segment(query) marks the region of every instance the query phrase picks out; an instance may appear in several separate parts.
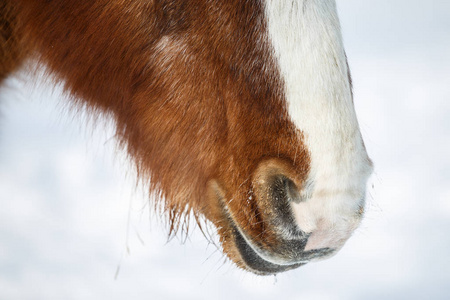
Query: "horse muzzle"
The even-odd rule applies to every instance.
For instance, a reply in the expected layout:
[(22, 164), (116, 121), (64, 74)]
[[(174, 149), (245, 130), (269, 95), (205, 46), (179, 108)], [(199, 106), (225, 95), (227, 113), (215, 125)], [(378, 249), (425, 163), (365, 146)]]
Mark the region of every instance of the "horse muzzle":
[[(314, 183), (295, 176), (288, 164), (278, 160), (270, 160), (259, 164), (254, 173), (245, 200), (241, 200), (240, 210), (230, 204), (223, 189), (218, 184), (214, 184), (215, 194), (219, 199), (223, 221), (220, 226), (226, 237), (222, 242), (225, 251), (232, 260), (245, 269), (261, 275), (267, 275), (287, 271), (301, 266), (309, 262), (321, 260), (333, 256), (343, 245), (357, 227), (361, 218), (361, 214), (344, 211), (336, 211), (331, 217), (322, 211), (318, 211), (305, 206), (304, 211), (311, 224), (304, 226), (298, 219), (296, 212), (302, 204), (312, 201)], [(243, 211), (246, 209), (254, 214), (254, 218), (245, 217)], [(324, 207), (324, 211), (328, 212), (328, 207)]]

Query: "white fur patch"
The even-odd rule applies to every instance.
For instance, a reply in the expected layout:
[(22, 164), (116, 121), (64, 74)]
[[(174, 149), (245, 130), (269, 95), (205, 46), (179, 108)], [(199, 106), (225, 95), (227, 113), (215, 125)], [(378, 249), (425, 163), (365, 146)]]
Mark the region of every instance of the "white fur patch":
[(301, 230), (312, 233), (307, 249), (326, 247), (338, 248), (342, 245), (359, 223), (358, 211), (364, 204), (366, 182), (372, 171), (372, 165), (364, 147), (354, 109), (349, 78), (349, 72), (345, 55), (335, 1), (331, 0), (266, 0), (265, 11), (268, 24), (269, 35), (285, 86), (285, 92), (290, 116), (295, 125), (304, 133), (305, 141), (311, 156), (311, 165), (309, 180), (315, 184), (310, 199), (298, 204), (293, 204), (295, 216)]

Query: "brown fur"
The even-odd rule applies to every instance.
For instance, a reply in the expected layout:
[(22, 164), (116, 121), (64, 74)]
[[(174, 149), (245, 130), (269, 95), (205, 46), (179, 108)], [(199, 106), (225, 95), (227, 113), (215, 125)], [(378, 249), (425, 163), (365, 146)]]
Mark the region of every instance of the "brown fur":
[[(23, 33), (24, 39), (38, 59), (59, 79), (64, 82), (65, 89), (74, 96), (75, 105), (88, 105), (95, 113), (103, 113), (111, 116), (116, 122), (119, 141), (135, 161), (141, 178), (148, 183), (150, 190), (157, 193), (172, 221), (172, 230), (176, 230), (186, 212), (193, 212), (196, 217), (203, 215), (215, 224), (225, 251), (239, 266), (245, 267), (233, 243), (230, 217), (260, 245), (270, 248), (275, 246), (277, 239), (265, 217), (266, 204), (255, 197), (249, 200), (254, 184), (254, 172), (261, 163), (269, 159), (276, 159), (300, 186), (308, 170), (309, 156), (302, 142), (302, 136), (289, 120), (281, 82), (266, 36), (262, 8), (259, 1), (208, 1), (98, 0), (94, 1), (64, 0), (41, 1), (31, 0), (12, 0), (5, 5), (17, 11), (17, 25)], [(18, 64), (17, 43), (14, 32), (15, 21), (10, 20), (3, 3), (0, 18), (6, 22), (6, 32), (1, 42), (1, 75), (9, 72)]]
[(22, 33), (17, 23), (17, 13), (15, 8), (6, 1), (1, 1), (0, 4), (0, 81), (1, 81), (12, 72), (19, 67), (26, 52), (26, 51), (22, 42)]

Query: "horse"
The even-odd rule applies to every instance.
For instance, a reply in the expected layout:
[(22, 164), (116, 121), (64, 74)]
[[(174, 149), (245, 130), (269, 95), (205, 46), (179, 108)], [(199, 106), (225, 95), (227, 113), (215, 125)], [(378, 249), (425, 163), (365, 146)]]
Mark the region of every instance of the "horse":
[(362, 221), (365, 208), (366, 185), (373, 168), (361, 135), (354, 107), (351, 77), (334, 0), (89, 0), (3, 0), (0, 4), (0, 81), (31, 60), (44, 67), (57, 84), (62, 84), (73, 106), (87, 108), (91, 114), (111, 119), (115, 124), (117, 140), (135, 164), (138, 178), (144, 182), (169, 220), (170, 232), (176, 232), (189, 215), (214, 225), (223, 252), (237, 267), (261, 275), (275, 274), (296, 268), (307, 263), (331, 257), (339, 251)]

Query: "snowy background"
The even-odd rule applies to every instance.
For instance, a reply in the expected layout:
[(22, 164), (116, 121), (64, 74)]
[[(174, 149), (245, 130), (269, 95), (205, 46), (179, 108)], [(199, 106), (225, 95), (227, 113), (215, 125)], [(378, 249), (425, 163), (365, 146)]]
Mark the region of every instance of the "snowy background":
[(53, 89), (43, 81), (22, 73), (6, 82), (0, 91), (0, 299), (291, 299), (449, 299), (450, 285), (450, 2), (434, 0), (381, 0), (375, 1), (343, 0), (338, 2), (345, 43), (354, 80), (355, 104), (368, 151), (375, 164), (375, 173), (370, 182), (368, 210), (365, 221), (339, 254), (330, 260), (312, 264), (278, 276), (258, 277), (239, 270), (224, 258), (198, 231), (194, 231), (184, 243), (180, 238), (167, 243), (166, 232), (162, 222), (151, 216), (142, 191), (134, 187), (133, 174), (120, 154), (116, 154), (112, 131), (106, 125), (84, 126), (84, 116), (68, 112), (57, 89)]

